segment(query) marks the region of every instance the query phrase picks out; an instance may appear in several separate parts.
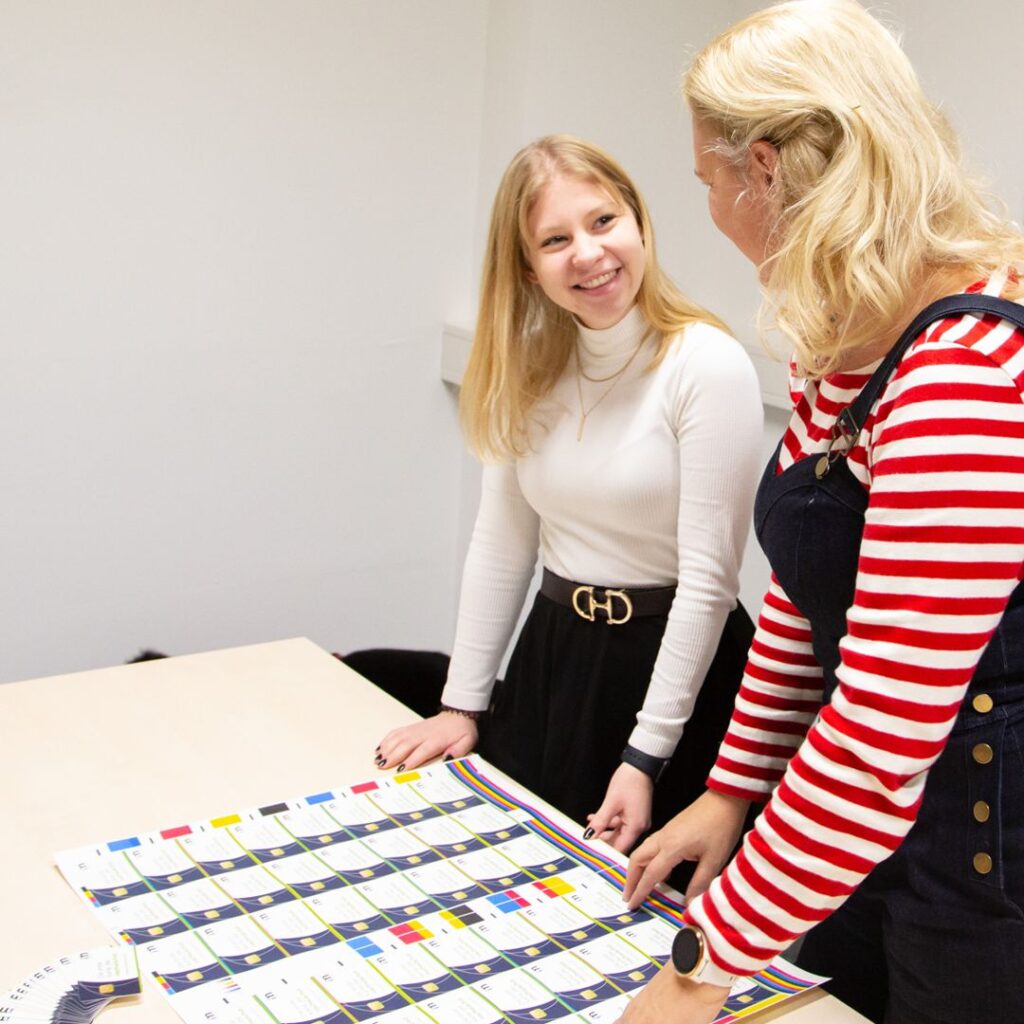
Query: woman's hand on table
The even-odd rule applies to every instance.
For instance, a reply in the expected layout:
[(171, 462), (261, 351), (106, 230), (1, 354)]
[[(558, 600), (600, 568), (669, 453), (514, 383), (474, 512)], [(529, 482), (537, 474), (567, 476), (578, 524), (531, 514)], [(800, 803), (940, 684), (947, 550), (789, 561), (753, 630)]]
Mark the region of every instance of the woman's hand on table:
[(623, 895), (631, 909), (639, 906), (658, 882), (665, 880), (674, 867), (683, 861), (696, 861), (697, 865), (685, 895), (687, 903), (705, 891), (727, 861), (740, 836), (749, 805), (748, 801), (709, 790), (644, 841), (631, 856)]
[(478, 738), (478, 729), (474, 718), (447, 712), (442, 712), (419, 722), (392, 730), (385, 735), (375, 752), (375, 764), (382, 770), (394, 767), (401, 770), (414, 768), (440, 756), (461, 757), (469, 753), (476, 745)]
[(595, 836), (607, 842), (620, 852), (628, 852), (641, 834), (650, 827), (653, 790), (653, 782), (647, 774), (629, 764), (621, 764), (613, 774), (607, 788), (604, 800), (596, 812), (587, 816), (588, 826), (586, 837)]
[(730, 988), (696, 983), (680, 977), (668, 963), (629, 1004), (616, 1024), (710, 1024), (719, 1013), (729, 993)]

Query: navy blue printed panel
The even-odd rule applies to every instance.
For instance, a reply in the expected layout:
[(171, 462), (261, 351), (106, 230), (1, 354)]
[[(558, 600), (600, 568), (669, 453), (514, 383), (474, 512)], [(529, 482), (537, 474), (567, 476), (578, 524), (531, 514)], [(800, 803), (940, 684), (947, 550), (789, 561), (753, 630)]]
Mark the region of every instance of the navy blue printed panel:
[(392, 829), (399, 827), (398, 822), (389, 818), (383, 818), (375, 821), (360, 823), (345, 823), (344, 827), (351, 836), (359, 838), (380, 833)]
[(537, 942), (526, 946), (502, 951), (505, 957), (518, 966), (522, 966), (539, 960), (544, 957), (551, 956), (562, 951), (560, 947), (550, 939), (539, 938)]
[(345, 842), (352, 838), (352, 834), (341, 828), (333, 831), (312, 833), (307, 835), (301, 834), (297, 836), (297, 840), (307, 849), (315, 851), (336, 843)]
[(367, 917), (351, 921), (341, 921), (333, 920), (329, 922), (333, 929), (346, 938), (358, 937), (387, 927), (393, 923), (381, 914), (373, 914)]
[(140, 927), (122, 929), (120, 933), (124, 939), (132, 944), (139, 944), (152, 941), (156, 939), (181, 933), (190, 930), (190, 923), (177, 917), (173, 917), (167, 921), (158, 925), (151, 925)]
[(532, 1007), (515, 1010), (504, 1010), (504, 1015), (515, 1024), (537, 1024), (538, 1019), (547, 1020), (559, 1019), (571, 1015), (575, 1012), (567, 1006), (555, 1000), (550, 1000)]
[(593, 984), (580, 989), (568, 991), (560, 991), (556, 993), (559, 999), (575, 1010), (584, 1009), (601, 1001), (613, 998), (620, 995), (619, 991), (605, 980), (601, 979)]
[(327, 929), (304, 936), (284, 938), (279, 937), (275, 940), (291, 955), (302, 953), (312, 949), (333, 945), (340, 941), (337, 934)]
[(183, 971), (177, 971), (161, 974), (160, 977), (163, 981), (165, 988), (173, 994), (187, 990), (211, 981), (229, 977), (229, 973), (221, 964), (214, 962), (207, 965)]
[(140, 880), (117, 886), (92, 888), (83, 891), (91, 894), (91, 901), (96, 905), (103, 906), (118, 902), (128, 898), (150, 892), (149, 884)]
[[(409, 1005), (404, 996), (395, 990), (373, 999), (354, 1002), (343, 1002), (342, 1007), (358, 1021), (364, 1021), (400, 1009)], [(535, 1020), (530, 1024), (536, 1024)]]
[(439, 807), (430, 805), (407, 812), (393, 812), (389, 816), (402, 825), (408, 825), (417, 822), (437, 817), (443, 813)]
[(291, 842), (284, 845), (265, 848), (252, 848), (249, 852), (259, 863), (266, 863), (305, 852), (305, 848), (299, 842)]
[(435, 805), (446, 814), (452, 814), (458, 811), (483, 804), (484, 802), (480, 797), (474, 794), (467, 794), (466, 796), (450, 801), (442, 802)]
[(506, 971), (515, 969), (516, 965), (510, 960), (496, 954), (494, 957), (471, 965), (462, 965), (450, 968), (453, 974), (464, 984), (470, 984)]
[(212, 923), (216, 921), (233, 918), (242, 915), (245, 911), (236, 903), (231, 902), (218, 906), (195, 911), (182, 911), (181, 916), (191, 928), (198, 928)]
[(606, 973), (606, 977), (621, 989), (625, 991), (630, 991), (642, 987), (657, 974), (661, 967), (657, 962), (645, 961), (628, 971)]
[(295, 893), (287, 889), (281, 888), (257, 896), (245, 897), (238, 897), (237, 902), (246, 912), (251, 913), (295, 900)]
[(391, 864), (383, 861), (379, 861), (362, 867), (349, 869), (335, 868), (336, 874), (348, 884), (354, 884), (386, 876), (395, 872), (396, 868)]
[(453, 974), (445, 973), (422, 983), (410, 984), (402, 984), (401, 988), (414, 1002), (418, 1002), (424, 998), (455, 990), (462, 987), (462, 981)]
[(350, 883), (336, 874), (331, 874), (320, 879), (304, 882), (290, 882), (289, 886), (298, 896), (303, 898), (315, 895), (338, 888), (345, 888)]
[(483, 886), (476, 884), (467, 884), (466, 886), (448, 893), (431, 893), (432, 899), (440, 906), (445, 909), (451, 909), (458, 906), (464, 902), (488, 895), (488, 891)]
[(208, 875), (213, 876), (240, 869), (250, 867), (257, 863), (255, 859), (240, 851), (238, 857), (196, 861), (203, 873)]
[(162, 890), (172, 888), (182, 884), (198, 880), (204, 877), (202, 871), (197, 867), (193, 866), (167, 875), (145, 875), (144, 877), (149, 886), (156, 890)]
[(608, 928), (599, 922), (581, 922), (579, 926), (562, 931), (548, 931), (547, 933), (562, 946), (569, 948), (608, 934)]

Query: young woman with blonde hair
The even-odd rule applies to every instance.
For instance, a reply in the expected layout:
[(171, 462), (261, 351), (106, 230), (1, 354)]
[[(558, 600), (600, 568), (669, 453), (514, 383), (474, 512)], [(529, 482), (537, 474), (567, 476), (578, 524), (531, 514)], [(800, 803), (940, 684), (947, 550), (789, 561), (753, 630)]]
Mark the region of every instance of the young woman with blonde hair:
[[(693, 1024), (714, 1019), (733, 975), (751, 974), (805, 931), (799, 963), (832, 978), (831, 990), (871, 1020), (902, 1024), (1022, 1019), (1024, 964), (1024, 583), (1024, 310), (1017, 270), (1024, 261), (1024, 238), (992, 211), (962, 167), (954, 133), (924, 95), (896, 39), (853, 0), (806, 0), (773, 6), (740, 22), (698, 53), (683, 82), (694, 123), (695, 164), (717, 226), (759, 267), (767, 318), (793, 343), (793, 418), (757, 492), (754, 528), (774, 570), (743, 684), (706, 793), (639, 848), (632, 858), (626, 894), (634, 904), (681, 858), (698, 862), (671, 963), (630, 1006), (624, 1021)], [(719, 876), (751, 801), (767, 804), (736, 857)]]
[[(481, 504), (464, 571), (455, 647), (439, 714), (386, 735), (376, 754), (379, 767), (412, 766), (439, 755), (461, 756), (473, 749), (623, 851), (679, 805), (680, 793), (699, 793), (735, 696), (753, 626), (737, 602), (739, 565), (748, 528), (761, 426), (759, 393), (750, 360), (717, 320), (683, 296), (659, 268), (647, 207), (626, 172), (602, 150), (574, 136), (547, 136), (520, 150), (506, 171), (494, 201), (475, 338), (461, 397), (462, 420), (472, 448), (485, 459)], [(539, 548), (544, 567), (542, 584), (497, 693), (491, 689), (533, 576)]]

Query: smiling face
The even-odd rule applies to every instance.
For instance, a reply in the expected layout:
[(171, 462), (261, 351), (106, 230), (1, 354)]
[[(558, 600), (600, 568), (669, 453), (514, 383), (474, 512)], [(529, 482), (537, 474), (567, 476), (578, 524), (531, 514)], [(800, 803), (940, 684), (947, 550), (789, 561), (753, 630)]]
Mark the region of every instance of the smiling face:
[(643, 279), (645, 264), (644, 244), (637, 221), (631, 210), (595, 183), (558, 173), (541, 190), (527, 220), (526, 250), (530, 267), (529, 280), (540, 287), (551, 301), (572, 314), (588, 328), (603, 329), (617, 324), (634, 305)]
[(750, 147), (749, 164), (744, 174), (713, 147), (718, 138), (712, 126), (695, 115), (693, 122), (694, 167), (696, 176), (707, 187), (709, 212), (715, 225), (749, 259), (759, 268), (768, 256), (775, 203), (771, 195), (772, 176), (777, 160), (777, 152), (768, 142), (756, 142)]

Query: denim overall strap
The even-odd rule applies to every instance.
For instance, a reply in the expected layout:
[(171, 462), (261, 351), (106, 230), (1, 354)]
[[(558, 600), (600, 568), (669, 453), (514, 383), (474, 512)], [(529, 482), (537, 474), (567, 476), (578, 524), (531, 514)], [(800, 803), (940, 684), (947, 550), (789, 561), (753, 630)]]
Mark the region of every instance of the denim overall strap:
[[(782, 588), (811, 627), (814, 653), (824, 673), (824, 697), (827, 701), (836, 682), (835, 672), (840, 660), (839, 643), (846, 631), (846, 614), (852, 603), (868, 496), (866, 489), (853, 475), (846, 460), (869, 413), (910, 344), (935, 320), (964, 313), (993, 314), (1024, 328), (1024, 306), (985, 295), (963, 294), (947, 297), (928, 306), (914, 319), (851, 404), (838, 415), (830, 448), (823, 456), (799, 459), (782, 472), (777, 474), (779, 450), (773, 455), (762, 478), (754, 506), (754, 531)], [(1015, 660), (1024, 654), (1024, 618), (1024, 582), (1013, 593), (1008, 606), (1021, 611), (1006, 618), (979, 666), (979, 679), (989, 675), (995, 661)]]
[(919, 313), (906, 329), (854, 401), (838, 416), (837, 429), (846, 436), (855, 437), (861, 428), (868, 413), (907, 349), (920, 334), (936, 320), (960, 314), (991, 314), (1009, 321), (1024, 331), (1024, 307), (1013, 301), (983, 294), (963, 293), (945, 297), (932, 303)]

